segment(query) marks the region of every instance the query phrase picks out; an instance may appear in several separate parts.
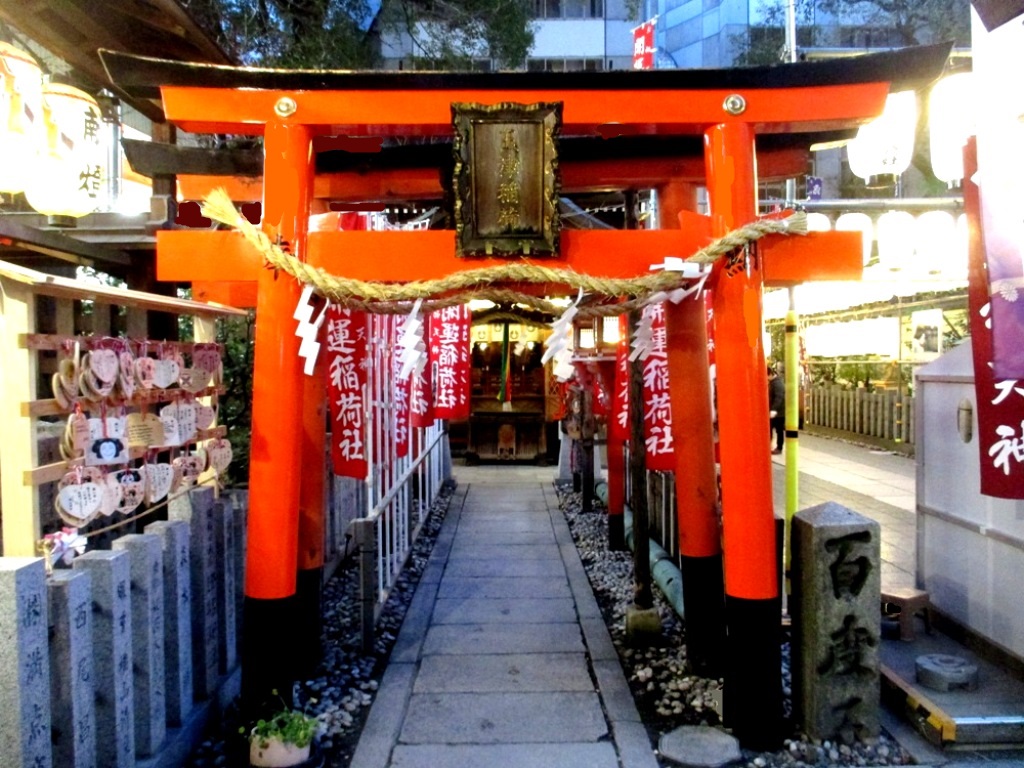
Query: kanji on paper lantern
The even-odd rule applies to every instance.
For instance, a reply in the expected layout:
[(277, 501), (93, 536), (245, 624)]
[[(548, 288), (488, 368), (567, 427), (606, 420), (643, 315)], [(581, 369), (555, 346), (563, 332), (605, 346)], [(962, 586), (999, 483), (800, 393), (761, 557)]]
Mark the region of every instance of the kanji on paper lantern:
[(100, 110), (94, 98), (82, 90), (62, 84), (47, 84), (43, 89), (46, 129), (46, 140), (31, 181), (25, 187), (26, 200), (39, 212), (51, 216), (80, 217), (91, 213), (98, 207), (104, 186), (105, 166), (105, 152), (101, 139), (102, 122)]

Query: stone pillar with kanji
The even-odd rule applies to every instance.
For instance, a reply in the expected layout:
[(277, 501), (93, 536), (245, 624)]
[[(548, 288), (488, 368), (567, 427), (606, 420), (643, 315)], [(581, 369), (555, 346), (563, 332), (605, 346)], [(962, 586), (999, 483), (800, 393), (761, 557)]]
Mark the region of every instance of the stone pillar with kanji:
[(789, 605), (793, 620), (792, 656), (794, 715), (809, 737), (851, 743), (857, 739), (874, 738), (879, 734), (880, 558), (880, 524), (832, 501), (797, 513), (793, 522), (793, 597)]

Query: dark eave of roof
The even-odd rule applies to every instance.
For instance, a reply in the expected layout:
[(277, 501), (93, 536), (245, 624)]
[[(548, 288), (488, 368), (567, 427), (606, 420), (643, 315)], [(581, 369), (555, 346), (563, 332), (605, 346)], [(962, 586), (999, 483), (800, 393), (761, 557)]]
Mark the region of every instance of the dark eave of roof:
[[(75, 71), (75, 84), (93, 90), (112, 87), (98, 53), (99, 48), (113, 48), (132, 54), (171, 60), (229, 65), (234, 62), (199, 26), (177, 0), (62, 0), (58, 2), (33, 2), (19, 0), (0, 3), (0, 17), (22, 33), (71, 65)], [(164, 117), (159, 102), (120, 89), (115, 82), (112, 89), (151, 119), (162, 121)]]
[(791, 63), (768, 66), (715, 69), (618, 70), (595, 72), (461, 72), (290, 70), (193, 64), (137, 56), (112, 50), (99, 51), (112, 83), (138, 97), (159, 98), (159, 87), (165, 85), (216, 88), (243, 88), (285, 90), (514, 90), (640, 90), (775, 89), (890, 81), (893, 91), (917, 87), (935, 80), (943, 69), (951, 47), (949, 42), (834, 60)]

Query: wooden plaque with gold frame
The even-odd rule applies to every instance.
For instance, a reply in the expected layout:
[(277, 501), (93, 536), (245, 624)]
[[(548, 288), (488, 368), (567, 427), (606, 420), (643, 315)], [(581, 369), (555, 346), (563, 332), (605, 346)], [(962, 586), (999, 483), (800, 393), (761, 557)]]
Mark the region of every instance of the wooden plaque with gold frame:
[(507, 103), (490, 106), (462, 103), (452, 103), (454, 138), (454, 204), (457, 256), (558, 255), (560, 222), (558, 209), (559, 181), (557, 138), (561, 124), (561, 102), (526, 105)]

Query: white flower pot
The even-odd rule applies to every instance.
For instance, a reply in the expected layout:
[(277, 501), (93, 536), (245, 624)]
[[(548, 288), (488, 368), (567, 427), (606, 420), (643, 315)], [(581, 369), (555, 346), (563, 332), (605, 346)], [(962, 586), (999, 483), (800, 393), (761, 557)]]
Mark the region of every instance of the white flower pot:
[(308, 760), (310, 755), (310, 745), (301, 747), (272, 738), (264, 739), (253, 737), (250, 741), (250, 765), (257, 768), (287, 768), (291, 766), (297, 766)]

